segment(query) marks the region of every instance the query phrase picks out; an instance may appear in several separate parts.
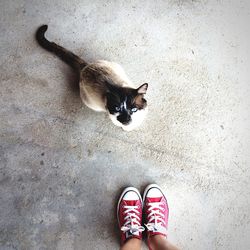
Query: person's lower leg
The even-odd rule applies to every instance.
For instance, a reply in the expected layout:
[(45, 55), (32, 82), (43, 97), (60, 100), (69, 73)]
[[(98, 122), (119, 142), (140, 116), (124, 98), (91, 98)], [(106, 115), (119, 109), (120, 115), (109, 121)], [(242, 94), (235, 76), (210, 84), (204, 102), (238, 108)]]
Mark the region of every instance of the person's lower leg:
[(148, 243), (150, 247), (151, 250), (179, 250), (178, 248), (173, 245), (167, 240), (165, 236), (159, 235), (155, 235), (148, 238)]
[(140, 250), (141, 248), (141, 240), (140, 240), (136, 238), (132, 238), (128, 240), (121, 246), (120, 250)]

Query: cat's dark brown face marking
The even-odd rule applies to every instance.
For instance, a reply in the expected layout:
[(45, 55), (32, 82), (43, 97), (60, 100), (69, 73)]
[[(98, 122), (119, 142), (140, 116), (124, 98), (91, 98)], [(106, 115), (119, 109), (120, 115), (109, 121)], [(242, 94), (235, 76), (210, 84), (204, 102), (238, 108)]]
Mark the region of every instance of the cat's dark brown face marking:
[(139, 109), (145, 109), (147, 105), (147, 101), (144, 99), (142, 94), (138, 94), (134, 99), (134, 101), (133, 101), (135, 106)]
[(115, 115), (117, 120), (124, 125), (128, 125), (132, 121), (132, 117), (134, 113), (135, 113), (139, 110), (145, 109), (147, 105), (147, 102), (143, 97), (146, 92), (148, 85), (149, 84), (142, 84), (138, 89), (126, 88), (114, 88), (112, 85), (110, 92), (107, 93), (107, 108), (109, 112), (111, 115)]

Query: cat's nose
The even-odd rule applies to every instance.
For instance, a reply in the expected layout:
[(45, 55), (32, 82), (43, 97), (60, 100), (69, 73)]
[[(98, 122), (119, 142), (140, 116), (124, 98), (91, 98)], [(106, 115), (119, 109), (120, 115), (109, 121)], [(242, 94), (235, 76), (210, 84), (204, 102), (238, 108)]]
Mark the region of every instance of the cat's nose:
[(131, 119), (123, 122), (122, 123), (123, 125), (127, 125), (130, 124)]
[(124, 125), (128, 125), (131, 121), (131, 116), (130, 116), (126, 114), (122, 115), (121, 115), (117, 117), (117, 120), (123, 124)]

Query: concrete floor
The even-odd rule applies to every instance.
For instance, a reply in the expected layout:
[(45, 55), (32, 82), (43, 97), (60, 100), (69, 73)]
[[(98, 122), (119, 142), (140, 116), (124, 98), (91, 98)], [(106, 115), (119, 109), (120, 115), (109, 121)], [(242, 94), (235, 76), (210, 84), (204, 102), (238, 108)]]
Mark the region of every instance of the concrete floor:
[[(1, 72), (0, 115), (1, 119), (0, 166), (0, 249), (61, 249), (118, 249), (119, 243), (115, 213), (116, 200), (124, 186), (132, 185), (142, 190), (148, 183), (157, 182), (167, 194), (170, 208), (169, 239), (182, 249), (199, 250), (250, 250), (250, 167), (249, 111), (250, 101), (249, 71), (250, 59), (249, 38), (250, 6), (249, 1), (208, 1), (204, 0), (134, 1), (88, 1), (84, 0), (60, 1), (17, 0), (0, 2), (0, 62)], [(149, 114), (144, 124), (137, 131), (125, 132), (112, 124), (105, 114), (95, 113), (82, 105), (76, 85), (76, 78), (70, 68), (57, 58), (38, 46), (34, 38), (34, 33), (40, 24), (49, 24), (48, 37), (73, 51), (89, 61), (104, 59), (115, 61), (123, 65), (129, 77), (137, 84), (149, 82), (148, 96)]]

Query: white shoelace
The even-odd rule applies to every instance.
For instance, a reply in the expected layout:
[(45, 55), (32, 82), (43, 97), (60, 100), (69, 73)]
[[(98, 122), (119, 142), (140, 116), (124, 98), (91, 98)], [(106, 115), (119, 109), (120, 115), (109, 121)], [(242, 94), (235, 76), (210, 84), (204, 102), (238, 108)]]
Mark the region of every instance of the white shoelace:
[(121, 231), (125, 232), (129, 232), (128, 231), (132, 234), (139, 234), (139, 232), (141, 232), (145, 230), (145, 229), (140, 223), (140, 217), (137, 215), (141, 213), (137, 210), (138, 208), (138, 206), (124, 206), (124, 207), (126, 210), (124, 212), (126, 215), (124, 219), (125, 223), (124, 224), (121, 228)]
[(162, 202), (154, 202), (152, 203), (148, 203), (149, 208), (148, 209), (149, 213), (148, 218), (148, 223), (146, 224), (145, 225), (148, 230), (148, 231), (159, 232), (166, 234), (166, 224), (163, 218), (164, 218), (164, 208), (161, 206), (164, 205)]

